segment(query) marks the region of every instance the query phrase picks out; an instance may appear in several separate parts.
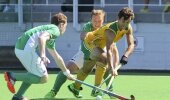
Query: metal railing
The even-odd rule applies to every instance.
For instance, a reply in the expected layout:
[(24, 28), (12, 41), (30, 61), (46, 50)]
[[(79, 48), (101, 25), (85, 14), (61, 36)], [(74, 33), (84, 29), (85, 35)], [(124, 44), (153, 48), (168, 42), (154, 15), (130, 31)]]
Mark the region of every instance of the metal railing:
[[(63, 5), (68, 6), (73, 6), (73, 27), (77, 29), (80, 29), (80, 26), (78, 22), (79, 17), (78, 14), (78, 6), (97, 6), (103, 8), (107, 7), (108, 6), (128, 6), (133, 9), (134, 7), (135, 6), (145, 6), (146, 4), (135, 4), (134, 1), (135, 0), (128, 0), (128, 4), (107, 4), (105, 0), (100, 0), (100, 3), (98, 4), (91, 4), (93, 5), (87, 4), (78, 4), (78, 0), (73, 0), (73, 4), (51, 4), (50, 5), (49, 0), (45, 0), (45, 3), (41, 4), (23, 4), (23, 0), (18, 0), (18, 24), (20, 26), (22, 26), (23, 22), (23, 5), (26, 6), (59, 6)], [(165, 4), (162, 4), (162, 0), (158, 0), (160, 1), (156, 4), (147, 4), (148, 6), (165, 6)], [(17, 5), (15, 4), (10, 4), (13, 5)], [(2, 5), (1, 3), (0, 5)], [(4, 5), (6, 5), (5, 3)], [(32, 14), (32, 11), (31, 12)], [(163, 21), (163, 18), (162, 19)]]

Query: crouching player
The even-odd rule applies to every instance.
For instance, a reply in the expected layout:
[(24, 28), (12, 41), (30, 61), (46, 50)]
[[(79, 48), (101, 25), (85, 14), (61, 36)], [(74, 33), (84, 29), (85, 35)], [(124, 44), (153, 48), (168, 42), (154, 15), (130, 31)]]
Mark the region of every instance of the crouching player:
[[(121, 9), (118, 14), (118, 20), (115, 21), (104, 25), (98, 29), (92, 32), (88, 32), (84, 40), (81, 45), (81, 49), (84, 54), (84, 63), (82, 69), (80, 69), (77, 75), (77, 79), (84, 81), (90, 72), (92, 68), (96, 64), (97, 66), (95, 74), (95, 86), (99, 86), (100, 85), (104, 75), (107, 68), (107, 67), (110, 68), (112, 75), (115, 76), (117, 75), (117, 71), (115, 67), (118, 65), (119, 61), (119, 55), (118, 50), (116, 46), (116, 42), (121, 39), (124, 35), (126, 35), (127, 43), (128, 43), (128, 47), (124, 54), (121, 58), (120, 63), (125, 64), (123, 65), (127, 64), (128, 58), (133, 51), (134, 49), (134, 38), (132, 32), (132, 28), (130, 24), (130, 23), (134, 18), (134, 14), (132, 10), (130, 8), (126, 7), (122, 9)], [(74, 83), (69, 85), (68, 87), (71, 92), (77, 97), (79, 97), (80, 93), (79, 93), (82, 88), (81, 89), (81, 84), (77, 82)], [(92, 95), (93, 96), (102, 95), (102, 92), (97, 90), (92, 90), (91, 96)], [(106, 52), (104, 51), (104, 47), (106, 47)]]
[[(64, 72), (61, 72), (69, 78), (69, 79), (73, 80), (74, 78), (70, 73), (70, 72), (66, 67), (64, 62), (62, 58), (58, 53), (55, 48), (55, 40), (64, 33), (67, 25), (67, 17), (62, 13), (57, 13), (59, 14), (55, 14), (51, 19), (51, 24), (43, 25), (35, 27), (27, 31), (20, 37), (19, 37), (17, 42), (15, 46), (15, 53), (17, 57), (23, 65), (27, 71), (26, 73), (19, 73), (9, 72), (5, 72), (4, 76), (6, 81), (7, 81), (7, 85), (10, 92), (15, 93), (15, 90), (14, 85), (16, 81), (22, 81), (22, 84), (19, 89), (17, 93), (13, 96), (12, 100), (28, 100), (24, 97), (23, 96), (26, 91), (31, 85), (31, 84), (35, 84), (46, 83), (48, 78), (48, 75), (46, 67), (48, 62), (50, 62), (46, 55), (46, 48), (47, 48), (50, 54), (54, 59), (56, 63), (61, 69)], [(35, 52), (39, 50), (39, 53)]]

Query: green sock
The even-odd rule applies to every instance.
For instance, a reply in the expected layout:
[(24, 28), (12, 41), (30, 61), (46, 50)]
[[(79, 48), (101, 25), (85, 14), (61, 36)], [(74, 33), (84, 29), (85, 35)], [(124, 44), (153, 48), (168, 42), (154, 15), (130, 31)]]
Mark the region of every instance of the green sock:
[(57, 76), (56, 81), (55, 79), (55, 83), (53, 87), (54, 92), (56, 92), (57, 93), (63, 84), (66, 82), (67, 78), (63, 73), (64, 72), (60, 71)]
[[(104, 78), (105, 80), (107, 78), (109, 74), (110, 74), (108, 70), (105, 72)], [(108, 83), (109, 84), (111, 77), (107, 80), (105, 81), (107, 82), (105, 82), (107, 87)], [(113, 89), (113, 84), (111, 84), (110, 89)]]
[(18, 91), (15, 95), (15, 96), (19, 97), (19, 98), (23, 96), (26, 91), (31, 85), (32, 84), (28, 83), (22, 82), (22, 83)]
[(40, 79), (40, 77), (32, 74), (28, 72), (26, 73), (12, 73), (12, 77), (17, 81), (22, 81), (26, 83), (35, 84), (41, 83), (40, 82), (41, 77)]

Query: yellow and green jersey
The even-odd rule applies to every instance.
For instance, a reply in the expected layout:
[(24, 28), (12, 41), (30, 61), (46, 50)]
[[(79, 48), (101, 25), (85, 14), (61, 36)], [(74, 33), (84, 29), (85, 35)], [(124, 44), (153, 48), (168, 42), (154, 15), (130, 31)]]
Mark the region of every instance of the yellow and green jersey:
[(119, 22), (115, 21), (104, 25), (98, 29), (94, 31), (88, 33), (84, 40), (84, 43), (87, 48), (91, 50), (95, 47), (97, 47), (104, 48), (106, 45), (106, 37), (105, 30), (110, 29), (108, 30), (114, 31), (112, 32), (116, 35), (115, 36), (113, 40), (114, 43), (115, 41), (115, 43), (122, 38), (124, 34), (126, 34), (129, 30), (131, 26), (130, 27), (130, 23), (125, 29), (121, 30), (120, 31), (118, 27), (118, 23)]

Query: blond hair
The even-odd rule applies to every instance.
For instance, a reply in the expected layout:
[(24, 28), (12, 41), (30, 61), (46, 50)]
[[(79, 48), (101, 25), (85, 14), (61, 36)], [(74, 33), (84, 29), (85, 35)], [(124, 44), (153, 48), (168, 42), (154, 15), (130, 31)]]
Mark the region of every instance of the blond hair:
[(99, 15), (105, 17), (105, 12), (103, 10), (99, 10), (93, 9), (91, 13), (91, 17), (95, 15)]

